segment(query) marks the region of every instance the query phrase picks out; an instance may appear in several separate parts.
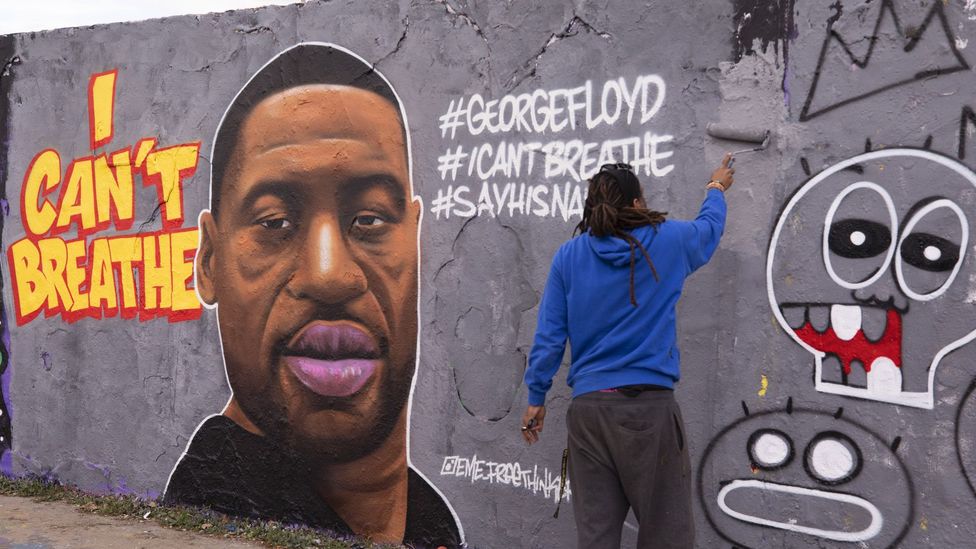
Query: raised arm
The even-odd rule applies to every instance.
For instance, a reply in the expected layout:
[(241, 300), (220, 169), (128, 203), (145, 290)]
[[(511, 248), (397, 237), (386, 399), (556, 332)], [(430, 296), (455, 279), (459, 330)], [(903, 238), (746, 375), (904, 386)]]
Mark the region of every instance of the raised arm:
[(734, 170), (728, 166), (732, 158), (731, 154), (726, 154), (720, 167), (713, 172), (711, 179), (706, 186), (707, 192), (706, 197), (695, 220), (684, 225), (684, 237), (686, 256), (689, 272), (693, 272), (705, 264), (711, 257), (717, 247), (724, 230), (727, 211), (724, 193), (733, 185)]

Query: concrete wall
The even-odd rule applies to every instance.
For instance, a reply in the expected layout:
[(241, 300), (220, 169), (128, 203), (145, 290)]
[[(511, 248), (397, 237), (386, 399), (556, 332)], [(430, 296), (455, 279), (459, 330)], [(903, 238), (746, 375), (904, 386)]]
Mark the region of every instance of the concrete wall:
[[(964, 547), (976, 533), (970, 510), (976, 496), (976, 350), (966, 344), (976, 335), (976, 189), (971, 38), (976, 37), (976, 5), (962, 0), (654, 2), (331, 2), (0, 37), (0, 179), (3, 183), (3, 349), (0, 460), (5, 473), (50, 475), (89, 490), (159, 496), (202, 419), (222, 411), (230, 396), (220, 337), (266, 318), (261, 292), (252, 288), (254, 318), (237, 308), (233, 317), (190, 301), (198, 213), (210, 206), (211, 146), (221, 116), (248, 79), (277, 54), (303, 41), (335, 43), (374, 65), (396, 89), (408, 122), (413, 191), (422, 200), (418, 293), (409, 290), (400, 301), (418, 306), (417, 342), (399, 342), (418, 357), (408, 416), (411, 466), (440, 491), (473, 547), (569, 547), (575, 542), (569, 503), (554, 520), (568, 391), (563, 368), (549, 396), (549, 422), (541, 443), (527, 448), (517, 433), (526, 396), (521, 381), (550, 257), (578, 221), (585, 181), (607, 153), (637, 165), (650, 206), (684, 219), (696, 213), (708, 176), (724, 151), (747, 146), (705, 136), (707, 122), (772, 133), (768, 150), (739, 157), (726, 234), (712, 262), (689, 280), (678, 311), (683, 376), (678, 390), (693, 460), (699, 547)], [(137, 264), (107, 266), (99, 307), (75, 303), (92, 288), (91, 273), (63, 265), (71, 259), (91, 268), (96, 251), (121, 235), (128, 247), (192, 244), (158, 275), (169, 305), (124, 298), (123, 271), (135, 272), (137, 293), (151, 280)], [(133, 175), (134, 212), (86, 210), (85, 192), (111, 183), (96, 158), (129, 148), (112, 166)], [(49, 196), (28, 185), (33, 161), (61, 160), (48, 174)], [(48, 222), (25, 197), (48, 198), (65, 219)], [(363, 437), (402, 437), (393, 416), (380, 416), (381, 429)], [(59, 199), (70, 186), (75, 159), (78, 198)], [(391, 256), (418, 266), (407, 244)], [(502, 110), (498, 120), (477, 116), (490, 104)], [(636, 519), (624, 527), (625, 543), (634, 544)], [(62, 248), (41, 240), (85, 241)], [(528, 117), (508, 117), (522, 105)]]

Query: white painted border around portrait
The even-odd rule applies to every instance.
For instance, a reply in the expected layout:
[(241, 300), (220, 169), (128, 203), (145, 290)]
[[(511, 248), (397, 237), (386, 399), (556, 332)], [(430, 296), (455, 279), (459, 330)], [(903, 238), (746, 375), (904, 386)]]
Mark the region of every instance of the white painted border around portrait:
[[(211, 149), (211, 159), (215, 150), (217, 134), (222, 126), (229, 111), (248, 84), (269, 65), (281, 56), (296, 48), (309, 45), (329, 47), (352, 56), (371, 68), (386, 84), (394, 95), (403, 124), (406, 143), (409, 183), (412, 200), (418, 204), (419, 212), (416, 244), (417, 248), (417, 335), (414, 372), (407, 401), (406, 456), (408, 467), (413, 467), (410, 449), (410, 440), (413, 398), (415, 392), (420, 358), (421, 328), (420, 300), (421, 284), (420, 274), (421, 254), (420, 237), (423, 225), (423, 204), (422, 197), (416, 193), (413, 180), (412, 150), (411, 137), (407, 115), (402, 99), (390, 81), (369, 61), (347, 48), (333, 43), (316, 41), (303, 41), (295, 44), (279, 52), (254, 72), (228, 104), (216, 128)], [(233, 389), (230, 383), (222, 348), (225, 379), (231, 391), (231, 395), (220, 414), (211, 414), (202, 420), (191, 435), (183, 452), (174, 465), (167, 480), (163, 494), (167, 492), (174, 470), (184, 458), (197, 432), (206, 421), (225, 412), (233, 397)], [(463, 526), (457, 513), (446, 496), (419, 470), (414, 468), (415, 473), (432, 488), (445, 503), (458, 528), (462, 546), (466, 545)], [(194, 284), (198, 299), (205, 308), (216, 310), (218, 333), (220, 338), (219, 311), (216, 303), (208, 304), (200, 297), (196, 277), (196, 268), (194, 268)], [(208, 198), (208, 208), (201, 211), (200, 215), (209, 211), (213, 197), (213, 165), (211, 162), (211, 174)]]

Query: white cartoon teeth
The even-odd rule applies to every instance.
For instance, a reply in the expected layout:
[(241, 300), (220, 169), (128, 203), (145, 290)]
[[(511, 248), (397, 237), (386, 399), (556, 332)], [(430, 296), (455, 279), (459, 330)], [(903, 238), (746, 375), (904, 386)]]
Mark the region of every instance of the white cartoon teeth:
[(851, 341), (861, 328), (861, 308), (857, 306), (833, 304), (830, 309), (830, 324), (838, 338), (845, 341)]
[(830, 320), (830, 307), (826, 306), (812, 305), (808, 307), (808, 317), (811, 325), (817, 332), (824, 332), (828, 328)]
[(868, 389), (871, 393), (896, 395), (902, 393), (902, 375), (901, 371), (890, 358), (884, 357), (879, 357), (873, 361), (867, 374), (867, 383)]
[(789, 326), (794, 329), (799, 329), (806, 323), (806, 307), (798, 306), (800, 307), (794, 307), (783, 307), (782, 312)]
[(842, 364), (839, 358), (835, 355), (829, 355), (823, 358), (823, 371), (824, 373), (822, 377), (824, 381), (840, 383), (841, 379), (840, 377), (843, 370)]
[(879, 341), (884, 334), (887, 327), (887, 310), (882, 308), (874, 307), (865, 307), (861, 309), (861, 329), (866, 337), (873, 342)]

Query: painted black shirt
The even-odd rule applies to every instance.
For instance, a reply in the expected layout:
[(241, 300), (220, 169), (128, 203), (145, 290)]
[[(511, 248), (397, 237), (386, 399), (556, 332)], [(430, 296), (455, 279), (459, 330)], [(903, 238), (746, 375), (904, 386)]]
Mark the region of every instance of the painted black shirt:
[[(294, 473), (309, 468), (263, 437), (250, 433), (225, 416), (218, 415), (208, 419), (199, 427), (186, 452), (173, 471), (164, 498), (167, 503), (204, 506), (225, 514), (304, 525), (329, 530), (341, 535), (353, 535), (352, 529), (316, 494), (308, 480), (309, 476)], [(427, 481), (410, 468), (408, 472), (407, 514), (404, 544), (414, 548), (460, 547), (459, 529), (445, 501)]]

